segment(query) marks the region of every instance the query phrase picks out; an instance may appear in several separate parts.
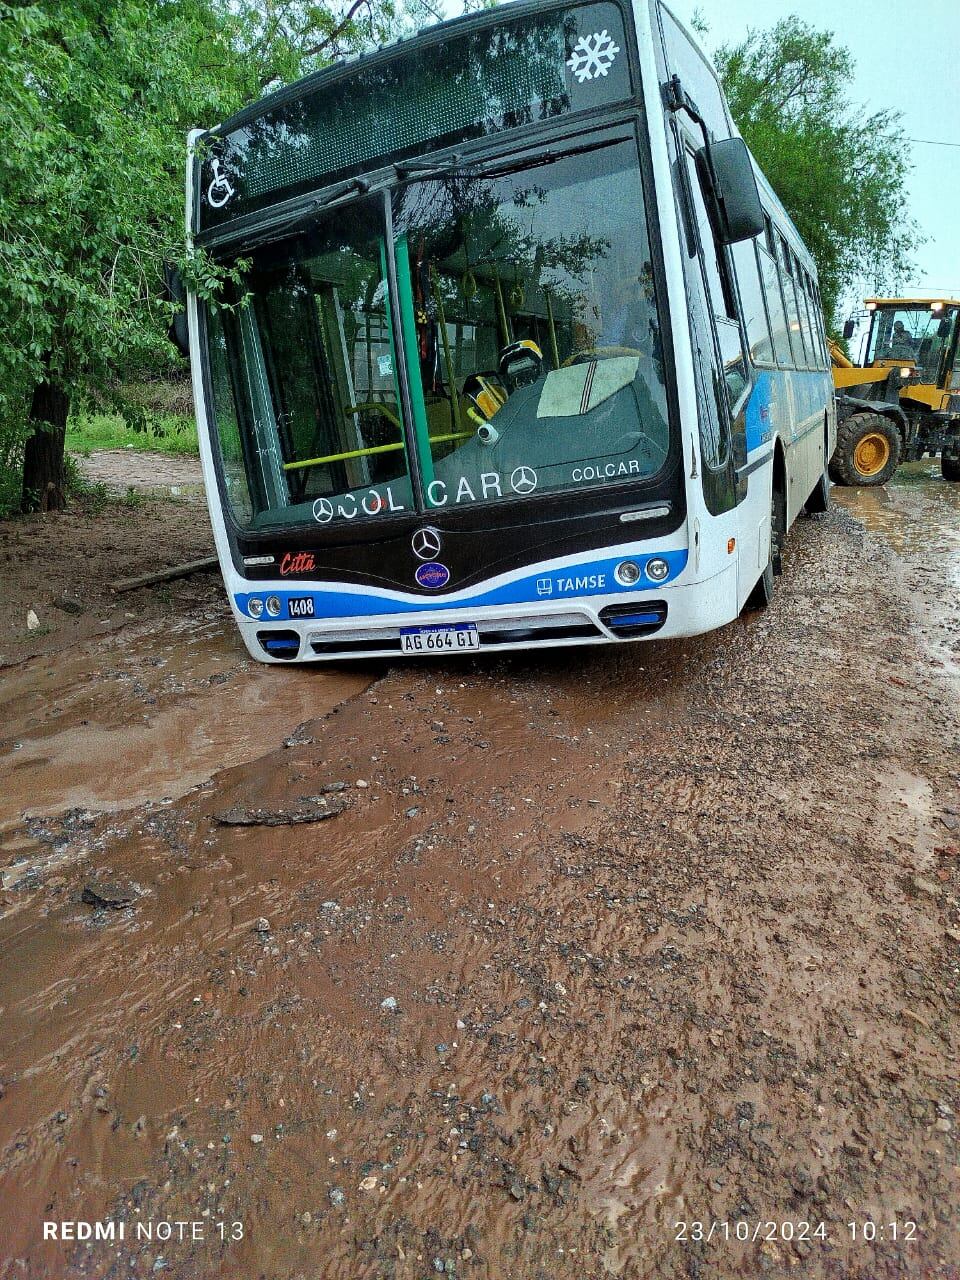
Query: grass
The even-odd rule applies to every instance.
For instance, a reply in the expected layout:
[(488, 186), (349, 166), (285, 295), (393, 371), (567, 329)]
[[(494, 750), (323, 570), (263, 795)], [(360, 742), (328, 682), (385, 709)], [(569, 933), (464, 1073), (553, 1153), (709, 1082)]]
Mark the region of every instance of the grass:
[(67, 425), (66, 448), (74, 453), (87, 454), (95, 450), (129, 448), (137, 450), (183, 455), (195, 455), (199, 453), (195, 420), (178, 414), (156, 412), (145, 417), (145, 430), (136, 430), (119, 415), (82, 411), (71, 415)]

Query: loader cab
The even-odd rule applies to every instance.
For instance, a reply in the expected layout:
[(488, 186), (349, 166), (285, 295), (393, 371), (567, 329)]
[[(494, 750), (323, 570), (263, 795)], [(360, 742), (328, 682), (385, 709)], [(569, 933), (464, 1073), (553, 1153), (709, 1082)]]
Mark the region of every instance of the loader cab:
[(876, 368), (900, 368), (905, 382), (910, 389), (922, 387), (947, 393), (960, 390), (960, 355), (957, 350), (960, 333), (960, 302), (940, 299), (906, 300), (869, 299), (866, 304), (870, 317), (864, 360), (866, 366)]

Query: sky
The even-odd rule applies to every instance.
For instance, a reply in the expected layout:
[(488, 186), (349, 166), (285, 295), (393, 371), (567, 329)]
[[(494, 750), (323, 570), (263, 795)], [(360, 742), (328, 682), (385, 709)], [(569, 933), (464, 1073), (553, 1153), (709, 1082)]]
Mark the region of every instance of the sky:
[[(960, 0), (797, 0), (712, 0), (667, 0), (671, 9), (686, 26), (698, 9), (710, 29), (701, 40), (709, 53), (720, 44), (739, 43), (750, 28), (768, 29), (781, 18), (794, 14), (816, 27), (833, 31), (838, 43), (851, 49), (857, 66), (848, 90), (851, 102), (863, 107), (864, 118), (885, 107), (901, 112), (903, 130), (910, 139), (911, 170), (907, 183), (910, 212), (926, 242), (917, 245), (912, 256), (917, 268), (905, 295), (942, 294), (960, 298)], [(872, 292), (872, 281), (862, 281), (860, 294)], [(932, 146), (929, 142), (954, 144)]]

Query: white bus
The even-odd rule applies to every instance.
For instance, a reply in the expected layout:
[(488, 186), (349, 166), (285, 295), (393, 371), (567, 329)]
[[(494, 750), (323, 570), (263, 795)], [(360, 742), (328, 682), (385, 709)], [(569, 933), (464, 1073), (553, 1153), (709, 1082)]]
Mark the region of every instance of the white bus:
[(243, 261), (243, 286), (209, 304), (189, 295), (179, 341), (190, 350), (206, 492), (226, 590), (249, 653), (266, 662), (601, 643), (702, 633), (770, 600), (788, 529), (801, 509), (825, 510), (835, 433), (833, 389), (814, 262), (735, 129), (713, 71), (687, 32), (660, 2), (517, 0), (322, 71), (253, 104), (222, 125), (189, 136), (187, 238), (227, 265)]

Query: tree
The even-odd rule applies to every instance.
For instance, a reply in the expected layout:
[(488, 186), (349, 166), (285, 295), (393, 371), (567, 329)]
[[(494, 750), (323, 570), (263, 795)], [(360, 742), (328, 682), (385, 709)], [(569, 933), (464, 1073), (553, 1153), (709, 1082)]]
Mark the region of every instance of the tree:
[(38, 0), (0, 0), (0, 303), (0, 411), (20, 398), (34, 427), (25, 444), (22, 509), (57, 509), (65, 504), (64, 437), (72, 397), (86, 389), (101, 391), (129, 372), (169, 360), (162, 280), (163, 259), (182, 255), (185, 134), (189, 127), (215, 124), (264, 91), (329, 61), (409, 28), (416, 8), (428, 0), (409, 0), (402, 12), (389, 0)]
[(0, 153), (0, 316), (5, 340), (0, 351), (0, 391), (25, 388), (34, 433), (27, 439), (23, 483), (23, 509), (52, 509), (64, 506), (64, 433), (71, 398), (80, 387), (114, 377), (123, 367), (162, 357), (167, 319), (160, 301), (162, 259), (182, 246), (185, 131), (196, 120), (217, 120), (254, 89), (255, 82), (225, 38), (222, 17), (203, 0), (45, 0), (29, 5), (0, 4), (0, 131), (6, 142)]
[(862, 277), (872, 277), (878, 287), (894, 283), (908, 273), (910, 248), (917, 243), (917, 230), (906, 209), (907, 144), (895, 111), (882, 110), (865, 117), (846, 95), (855, 65), (850, 51), (835, 44), (833, 33), (818, 30), (793, 15), (766, 31), (751, 30), (742, 44), (719, 47), (714, 57), (733, 115), (743, 135), (817, 261), (826, 316), (831, 323), (843, 292)]

